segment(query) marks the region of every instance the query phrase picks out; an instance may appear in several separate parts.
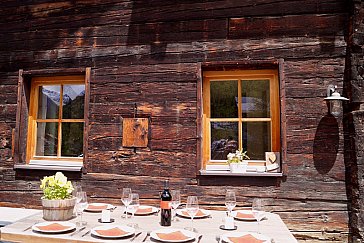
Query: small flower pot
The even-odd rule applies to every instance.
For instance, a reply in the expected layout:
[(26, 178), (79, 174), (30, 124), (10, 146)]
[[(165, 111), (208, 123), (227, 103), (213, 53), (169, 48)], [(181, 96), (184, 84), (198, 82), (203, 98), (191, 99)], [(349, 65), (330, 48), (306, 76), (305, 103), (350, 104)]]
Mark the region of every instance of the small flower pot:
[(231, 163), (229, 164), (231, 173), (245, 173), (247, 169), (247, 164), (245, 163)]
[(53, 200), (43, 199), (42, 197), (43, 215), (43, 219), (50, 221), (64, 221), (69, 220), (73, 217), (73, 213), (76, 202), (76, 198), (74, 197), (70, 199)]

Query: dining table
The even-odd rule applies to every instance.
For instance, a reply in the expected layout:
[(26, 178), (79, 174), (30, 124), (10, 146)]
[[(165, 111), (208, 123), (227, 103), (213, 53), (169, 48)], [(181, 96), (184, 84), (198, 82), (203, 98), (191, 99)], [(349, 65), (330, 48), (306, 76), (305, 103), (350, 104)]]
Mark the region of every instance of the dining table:
[[(180, 216), (175, 216), (170, 226), (160, 226), (160, 214), (159, 210), (150, 214), (142, 215), (137, 215), (125, 217), (125, 211), (123, 207), (117, 206), (114, 210), (110, 210), (110, 216), (113, 222), (109, 223), (101, 223), (102, 212), (83, 212), (83, 221), (88, 222), (84, 227), (78, 226), (74, 230), (55, 234), (40, 232), (34, 229), (34, 225), (46, 222), (42, 217), (42, 212), (35, 214), (29, 216), (4, 227), (0, 228), (1, 236), (1, 241), (12, 242), (35, 242), (39, 243), (68, 242), (161, 242), (151, 237), (153, 232), (167, 229), (170, 230), (178, 229), (183, 230), (187, 227), (192, 227), (196, 230), (194, 238), (187, 242), (200, 243), (221, 243), (223, 238), (227, 234), (243, 232), (253, 234), (260, 234), (269, 238), (271, 243), (296, 243), (297, 241), (278, 214), (266, 212), (264, 214), (264, 218), (258, 222), (255, 220), (233, 220), (236, 230), (227, 230), (223, 229), (224, 223), (227, 216), (226, 211), (212, 210), (206, 210), (206, 217), (199, 217), (192, 220), (180, 213)], [(119, 238), (100, 238), (92, 234), (94, 228), (104, 226), (125, 226), (132, 224), (136, 232), (129, 237)], [(79, 218), (75, 217), (66, 222), (74, 225), (78, 222)], [(180, 242), (178, 241), (165, 241), (168, 242)]]

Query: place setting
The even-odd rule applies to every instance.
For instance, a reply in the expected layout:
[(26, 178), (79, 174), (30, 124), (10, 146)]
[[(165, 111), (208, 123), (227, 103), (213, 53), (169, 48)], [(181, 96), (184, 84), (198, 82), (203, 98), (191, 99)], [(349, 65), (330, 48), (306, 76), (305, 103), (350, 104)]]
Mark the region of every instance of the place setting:
[[(211, 217), (211, 215), (209, 211), (204, 209), (198, 209), (198, 210), (194, 216), (193, 215), (194, 219), (206, 218)], [(191, 218), (191, 216), (187, 208), (183, 208), (185, 209), (181, 209), (177, 210), (177, 215), (184, 218)]]
[(135, 228), (124, 225), (117, 225), (113, 224), (111, 225), (104, 225), (95, 227), (91, 229), (91, 236), (96, 238), (109, 239), (115, 239), (126, 238), (131, 237), (135, 235)]
[(172, 243), (185, 242), (192, 242), (196, 240), (196, 233), (185, 229), (163, 228), (164, 229), (159, 229), (151, 232), (150, 234), (151, 240), (162, 242)]
[(98, 213), (102, 212), (104, 210), (112, 210), (116, 208), (116, 207), (111, 204), (103, 203), (89, 203), (85, 209), (83, 210), (87, 212)]
[(48, 222), (43, 222), (32, 225), (32, 227), (31, 227), (34, 232), (48, 234), (59, 234), (68, 233), (76, 229), (76, 224), (66, 221), (56, 221), (52, 222), (50, 221), (46, 221)]
[(249, 232), (228, 232), (230, 233), (226, 233), (221, 236), (220, 241), (222, 243), (271, 243), (272, 241), (272, 239), (270, 237), (263, 235), (259, 233)]
[(185, 208), (176, 210), (176, 215), (183, 218), (195, 219), (199, 219), (211, 217), (211, 214), (209, 210), (201, 209), (200, 209), (198, 205), (198, 201), (197, 197), (193, 196), (189, 196), (187, 199), (187, 203)]
[[(137, 216), (146, 216), (155, 214), (159, 212), (159, 209), (157, 207), (146, 205), (140, 205), (136, 211), (135, 211), (134, 215)], [(132, 210), (128, 209), (127, 213), (131, 214), (133, 213)]]

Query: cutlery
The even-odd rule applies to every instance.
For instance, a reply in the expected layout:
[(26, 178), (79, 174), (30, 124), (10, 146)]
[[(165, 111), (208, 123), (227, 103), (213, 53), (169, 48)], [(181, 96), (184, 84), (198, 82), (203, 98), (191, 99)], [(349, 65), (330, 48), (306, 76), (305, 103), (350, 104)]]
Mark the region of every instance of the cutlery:
[(35, 223), (31, 225), (24, 229), (23, 232), (28, 230), (32, 228), (34, 224), (35, 225), (43, 221), (35, 221), (37, 222), (33, 222)]
[(80, 228), (71, 234), (69, 235), (72, 236), (82, 231), (87, 227), (84, 226)]
[(33, 225), (30, 225), (30, 226), (24, 229), (23, 232), (24, 232), (32, 228)]
[(90, 230), (88, 231), (81, 236), (82, 237), (83, 237), (90, 233), (92, 231)]
[(132, 236), (132, 239), (129, 241), (133, 241), (143, 232), (139, 232), (135, 234), (133, 238)]
[(145, 242), (150, 235), (150, 233), (152, 232), (148, 231), (145, 237), (142, 241), (143, 242)]
[(197, 243), (200, 243), (201, 240), (203, 235), (202, 234), (198, 236), (198, 240)]

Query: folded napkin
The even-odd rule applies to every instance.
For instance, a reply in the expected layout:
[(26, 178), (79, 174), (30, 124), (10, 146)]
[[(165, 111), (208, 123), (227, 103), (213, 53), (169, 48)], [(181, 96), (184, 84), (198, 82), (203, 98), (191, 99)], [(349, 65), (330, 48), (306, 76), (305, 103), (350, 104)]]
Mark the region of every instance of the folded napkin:
[(157, 236), (162, 240), (167, 240), (172, 241), (170, 240), (176, 241), (189, 239), (191, 237), (189, 237), (185, 235), (180, 231), (175, 231), (177, 232), (165, 233), (157, 233)]
[(237, 212), (236, 216), (235, 216), (236, 218), (247, 219), (255, 219), (254, 215), (251, 213), (247, 213)]
[(260, 240), (256, 238), (250, 234), (245, 235), (240, 237), (228, 237), (229, 240), (234, 243), (263, 243), (266, 241), (264, 240)]
[[(199, 209), (195, 216), (195, 217), (198, 216), (196, 217), (201, 217), (208, 216), (200, 210)], [(181, 213), (183, 216), (190, 217), (190, 216), (187, 211), (188, 210), (185, 210), (181, 211)]]
[(126, 232), (117, 227), (112, 228), (107, 230), (95, 230), (99, 235), (106, 236), (112, 236), (116, 237), (126, 235), (124, 234), (128, 234), (128, 232)]
[(100, 210), (107, 209), (108, 205), (97, 205), (89, 204), (87, 208), (87, 209), (92, 210)]
[(72, 228), (69, 226), (65, 226), (58, 223), (53, 223), (48, 225), (42, 226), (35, 226), (39, 229), (43, 231), (56, 231), (70, 229)]
[(138, 208), (136, 212), (134, 213), (137, 214), (146, 214), (151, 213), (153, 212), (152, 207), (147, 207), (149, 208)]

